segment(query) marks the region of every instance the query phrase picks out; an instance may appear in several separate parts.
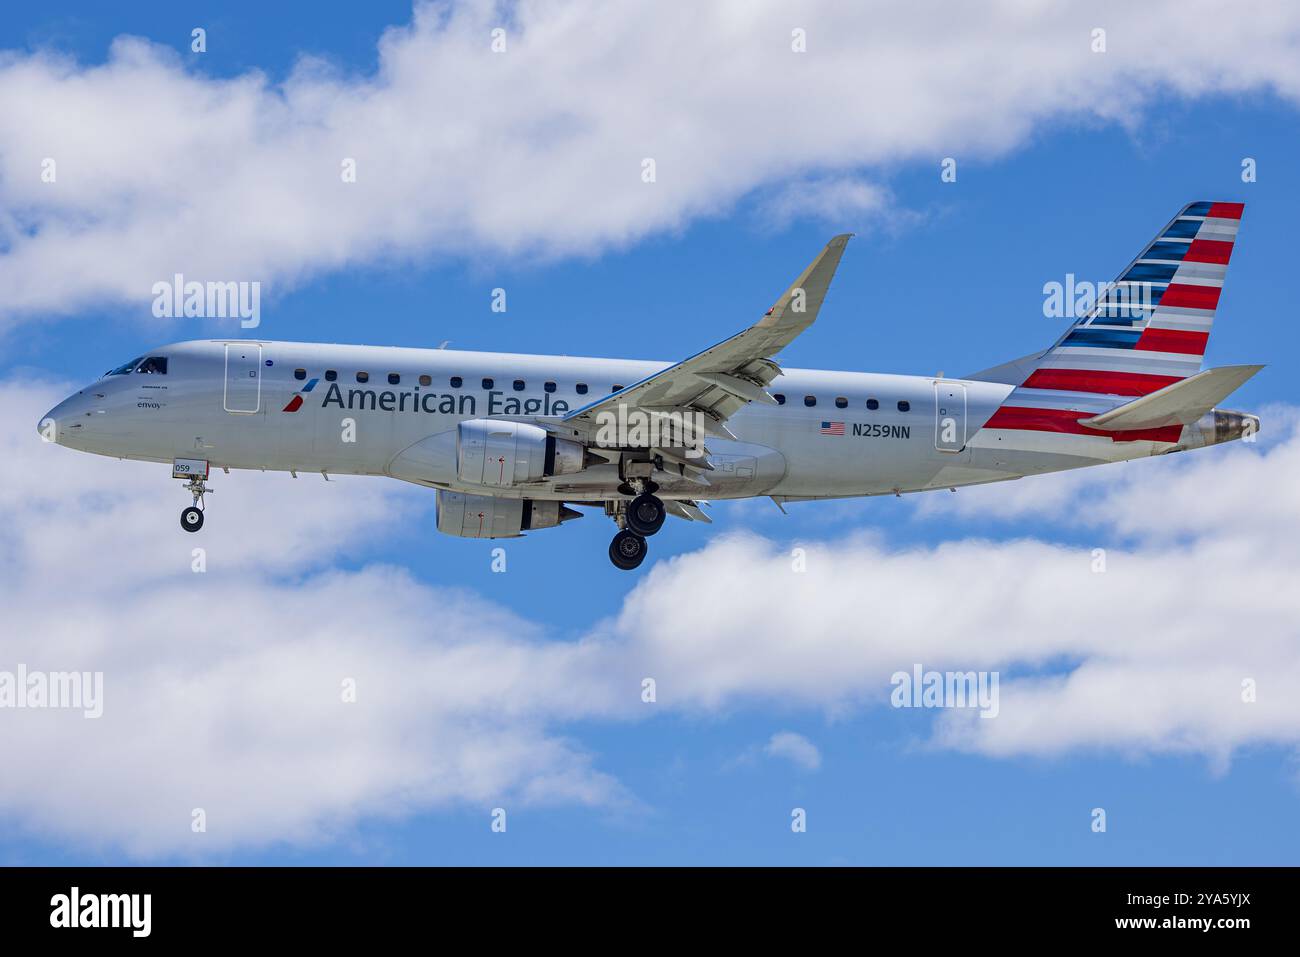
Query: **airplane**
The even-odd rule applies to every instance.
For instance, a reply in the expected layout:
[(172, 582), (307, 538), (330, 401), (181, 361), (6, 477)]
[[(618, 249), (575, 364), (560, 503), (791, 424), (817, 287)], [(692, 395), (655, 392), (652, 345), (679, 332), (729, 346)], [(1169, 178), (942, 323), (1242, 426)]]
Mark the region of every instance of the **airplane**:
[(608, 555), (620, 570), (638, 568), (667, 517), (709, 523), (705, 505), (718, 500), (769, 496), (783, 512), (785, 503), (949, 489), (1210, 446), (1255, 435), (1259, 417), (1215, 407), (1263, 366), (1200, 367), (1244, 206), (1229, 202), (1194, 202), (1183, 208), (1051, 347), (962, 378), (784, 369), (773, 358), (815, 322), (851, 235), (836, 235), (756, 324), (678, 363), (236, 339), (188, 341), (160, 347), (120, 365), (54, 407), (37, 427), (45, 440), (99, 455), (169, 464), (193, 498), (180, 517), (186, 532), (200, 531), (212, 468), (383, 476), (435, 489), (437, 528), (455, 537), (505, 538), (560, 525), (598, 507), (618, 525)]

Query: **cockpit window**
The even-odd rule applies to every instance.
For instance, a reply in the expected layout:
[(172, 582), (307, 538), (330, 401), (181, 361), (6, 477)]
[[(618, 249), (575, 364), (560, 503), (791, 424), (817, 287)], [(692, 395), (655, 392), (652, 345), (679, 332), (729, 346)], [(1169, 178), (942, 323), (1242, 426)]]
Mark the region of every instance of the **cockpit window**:
[(127, 374), (131, 372), (142, 361), (143, 357), (137, 357), (122, 365), (114, 369), (110, 370), (107, 374), (109, 376)]
[(141, 362), (135, 371), (139, 374), (156, 374), (163, 375), (167, 374), (168, 359), (164, 357), (155, 356), (146, 358)]

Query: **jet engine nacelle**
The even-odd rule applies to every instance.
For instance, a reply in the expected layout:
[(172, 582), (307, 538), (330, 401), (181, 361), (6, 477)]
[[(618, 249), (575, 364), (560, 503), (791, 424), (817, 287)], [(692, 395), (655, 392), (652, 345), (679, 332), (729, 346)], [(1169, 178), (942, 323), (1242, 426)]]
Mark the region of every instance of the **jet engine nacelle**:
[(492, 487), (507, 487), (534, 482), (548, 477), (579, 472), (586, 466), (587, 451), (581, 443), (551, 436), (543, 429), (534, 425), (498, 420), (475, 419), (459, 423), (457, 434), (457, 473), (461, 483)]
[(1168, 451), (1178, 451), (1199, 448), (1240, 439), (1251, 441), (1260, 428), (1260, 419), (1256, 415), (1228, 410), (1213, 409), (1183, 427), (1178, 444)]
[(568, 508), (559, 502), (474, 495), (438, 490), (436, 507), (438, 531), (460, 537), (487, 538), (519, 537), (524, 531), (553, 527), (571, 519), (581, 517), (581, 513)]

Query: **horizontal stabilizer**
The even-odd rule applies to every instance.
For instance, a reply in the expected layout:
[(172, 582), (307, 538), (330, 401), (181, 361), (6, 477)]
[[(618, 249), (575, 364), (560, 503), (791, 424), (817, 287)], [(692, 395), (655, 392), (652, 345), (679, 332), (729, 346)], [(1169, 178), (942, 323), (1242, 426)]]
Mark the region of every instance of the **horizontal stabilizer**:
[(1192, 423), (1208, 412), (1261, 369), (1263, 365), (1242, 365), (1210, 369), (1171, 384), (1097, 416), (1078, 420), (1082, 426), (1109, 431), (1133, 430)]

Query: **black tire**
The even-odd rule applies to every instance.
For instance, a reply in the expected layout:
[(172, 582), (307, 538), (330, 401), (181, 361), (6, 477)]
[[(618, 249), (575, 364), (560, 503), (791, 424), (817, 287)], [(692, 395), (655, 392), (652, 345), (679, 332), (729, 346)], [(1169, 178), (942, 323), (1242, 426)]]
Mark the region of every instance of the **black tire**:
[(643, 494), (632, 500), (628, 507), (626, 518), (628, 529), (643, 537), (648, 537), (660, 530), (666, 518), (666, 510), (662, 501), (652, 494)]
[(203, 511), (196, 506), (191, 506), (182, 510), (180, 520), (182, 528), (189, 532), (196, 532), (203, 527), (204, 517)]
[(612, 540), (609, 549), (609, 556), (614, 565), (623, 570), (632, 570), (638, 567), (644, 560), (648, 551), (648, 544), (644, 538), (631, 531), (625, 529), (619, 531)]

